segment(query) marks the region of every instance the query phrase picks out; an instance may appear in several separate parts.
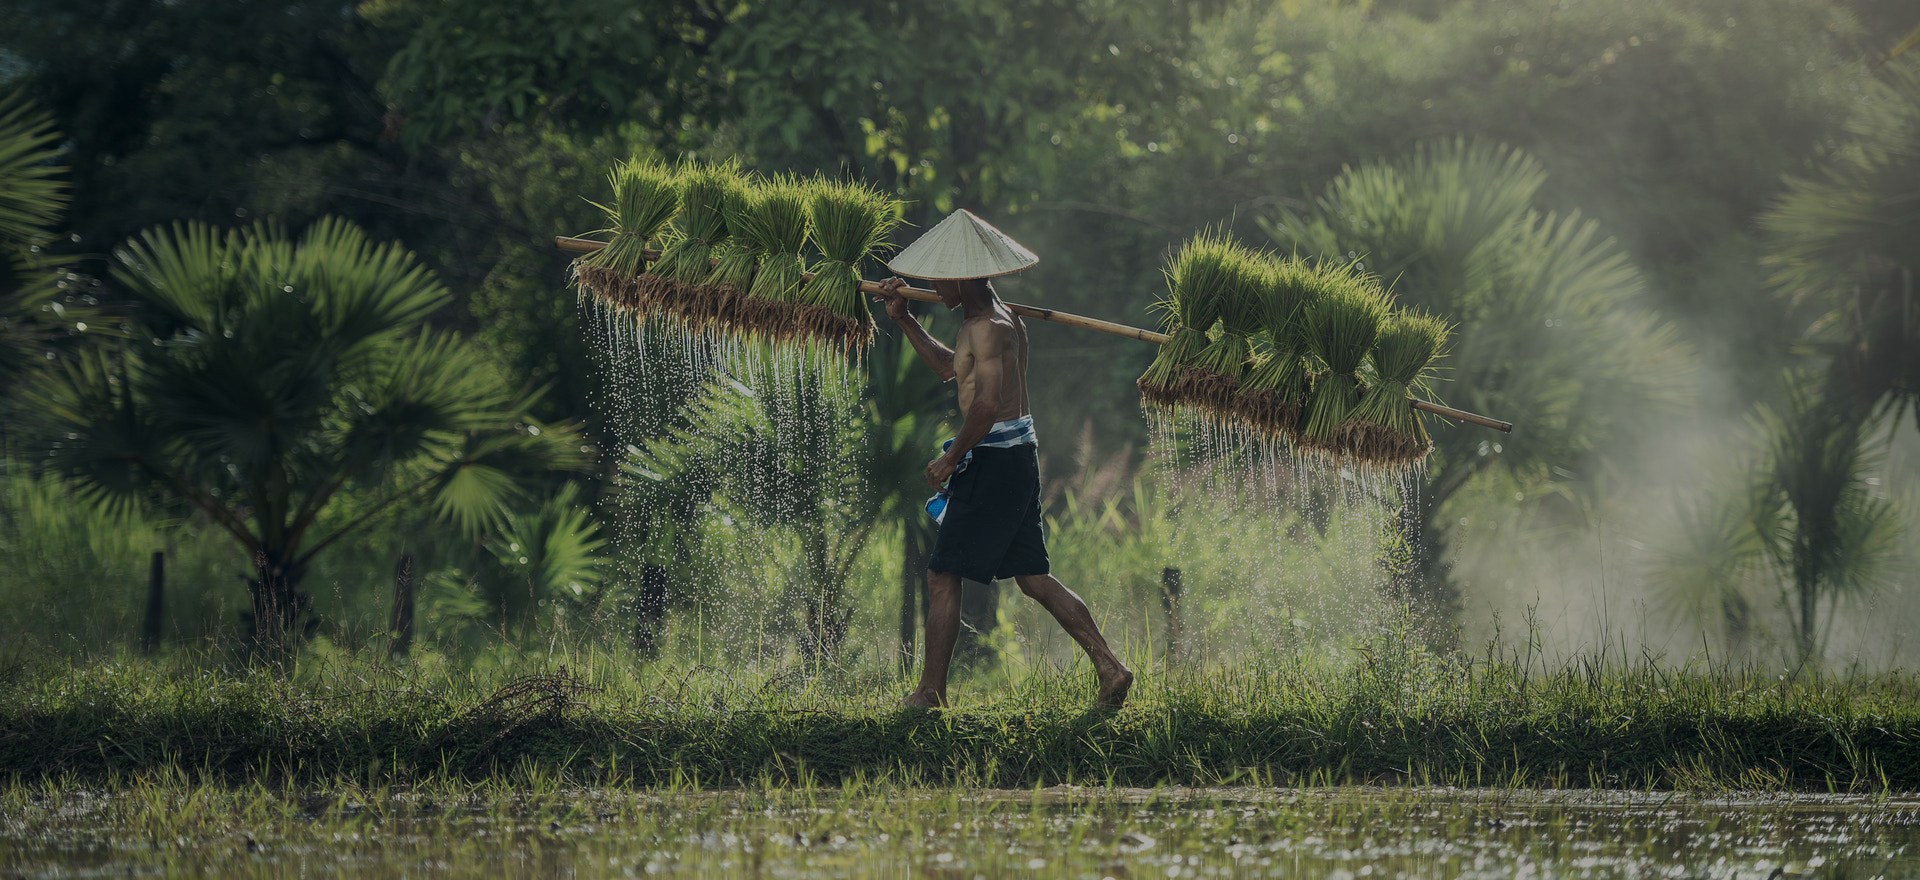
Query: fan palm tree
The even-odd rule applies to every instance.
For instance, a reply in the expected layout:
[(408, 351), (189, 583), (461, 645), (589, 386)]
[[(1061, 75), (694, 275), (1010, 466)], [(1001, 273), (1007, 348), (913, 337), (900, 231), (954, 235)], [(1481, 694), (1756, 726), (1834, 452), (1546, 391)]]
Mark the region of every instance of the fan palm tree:
[(1768, 260), (1776, 290), (1790, 302), (1803, 322), (1802, 345), (1825, 362), (1818, 388), (1798, 401), (1789, 417), (1769, 422), (1774, 437), (1772, 491), (1780, 498), (1781, 526), (1764, 533), (1791, 579), (1796, 646), (1804, 663), (1819, 649), (1817, 614), (1822, 599), (1858, 590), (1875, 568), (1879, 536), (1892, 526), (1893, 510), (1860, 489), (1861, 445), (1879, 422), (1910, 411), (1920, 424), (1920, 298), (1914, 289), (1920, 266), (1920, 56), (1895, 59), (1857, 104), (1850, 139), (1828, 156), (1818, 176), (1789, 182), (1789, 191), (1762, 220), (1773, 244)]
[(252, 562), (250, 621), (256, 652), (284, 657), (307, 604), (299, 582), (313, 559), (396, 505), (422, 501), (472, 535), (500, 522), (520, 493), (518, 478), (543, 469), (579, 467), (583, 458), (570, 431), (537, 425), (527, 415), (536, 395), (511, 390), (458, 335), (425, 328), (428, 317), (448, 302), (447, 292), (411, 254), (395, 244), (377, 244), (348, 222), (327, 218), (296, 240), (271, 226), (224, 233), (196, 223), (148, 231), (114, 253), (114, 278), (144, 311), (139, 341), (121, 350), (88, 349), (28, 392), (51, 471), (65, 477), (82, 497), (114, 505), (152, 497), (185, 506), (231, 536)]
[(1832, 400), (1796, 390), (1786, 415), (1762, 414), (1770, 444), (1767, 466), (1759, 478), (1754, 520), (1757, 535), (1789, 585), (1784, 602), (1792, 626), (1796, 655), (1803, 664), (1814, 659), (1824, 639), (1820, 619), (1821, 604), (1871, 592), (1896, 554), (1899, 537), (1898, 516), (1891, 502), (1872, 493), (1867, 478), (1877, 463), (1860, 424)]
[(1907, 407), (1920, 421), (1920, 296), (1916, 296), (1916, 272), (1920, 270), (1920, 56), (1907, 56), (1889, 65), (1882, 79), (1868, 89), (1850, 126), (1852, 138), (1827, 157), (1817, 177), (1789, 181), (1789, 191), (1762, 220), (1773, 245), (1768, 259), (1775, 288), (1798, 309), (1805, 343), (1828, 362), (1825, 393), (1851, 421), (1866, 421), (1883, 407)]
[(1425, 146), (1401, 161), (1348, 170), (1335, 179), (1307, 213), (1268, 218), (1261, 225), (1281, 247), (1305, 254), (1358, 254), (1369, 270), (1390, 281), (1400, 302), (1448, 317), (1458, 325), (1444, 369), (1442, 390), (1452, 403), (1473, 411), (1512, 414), (1524, 427), (1505, 437), (1489, 437), (1480, 429), (1444, 421), (1431, 426), (1435, 446), (1423, 484), (1406, 496), (1412, 515), (1404, 518), (1417, 556), (1415, 569), (1404, 573), (1402, 587), (1432, 612), (1449, 613), (1458, 599), (1444, 569), (1444, 529), (1438, 511), (1477, 475), (1498, 467), (1543, 484), (1555, 468), (1568, 473), (1588, 472), (1609, 448), (1618, 448), (1651, 414), (1679, 405), (1682, 375), (1691, 361), (1673, 326), (1633, 303), (1643, 285), (1637, 270), (1592, 220), (1540, 212), (1533, 202), (1547, 175), (1535, 160), (1512, 148), (1451, 141)]
[(42, 360), (39, 355), (52, 329), (37, 319), (37, 309), (58, 293), (57, 282), (45, 271), (46, 262), (36, 250), (50, 238), (54, 227), (61, 221), (68, 198), (60, 178), (65, 171), (57, 145), (61, 138), (48, 117), (16, 94), (0, 97), (0, 389), (12, 389), (26, 366)]
[(1756, 510), (1761, 509), (1756, 493), (1725, 492), (1708, 489), (1678, 502), (1674, 527), (1666, 531), (1651, 559), (1650, 571), (1663, 587), (1661, 598), (1666, 609), (1703, 624), (1718, 623), (1728, 657), (1743, 657), (1755, 634), (1756, 617), (1752, 594), (1768, 572), (1763, 565), (1766, 549), (1755, 526)]

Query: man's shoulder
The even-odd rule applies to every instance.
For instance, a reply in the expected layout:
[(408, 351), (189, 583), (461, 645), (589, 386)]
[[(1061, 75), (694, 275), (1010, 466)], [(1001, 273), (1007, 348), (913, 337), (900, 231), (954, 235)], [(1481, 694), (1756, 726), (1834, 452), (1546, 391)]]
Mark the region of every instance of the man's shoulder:
[(1010, 314), (1004, 315), (993, 313), (988, 313), (965, 318), (960, 331), (962, 335), (984, 340), (1004, 338), (1014, 332), (1014, 319)]

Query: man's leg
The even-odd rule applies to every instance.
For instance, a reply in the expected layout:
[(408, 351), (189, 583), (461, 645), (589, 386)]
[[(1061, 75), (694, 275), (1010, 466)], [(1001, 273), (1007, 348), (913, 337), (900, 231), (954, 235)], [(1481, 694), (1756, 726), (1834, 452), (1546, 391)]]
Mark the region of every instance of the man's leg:
[(1098, 702), (1103, 705), (1117, 708), (1124, 703), (1133, 680), (1133, 673), (1113, 654), (1082, 599), (1050, 574), (1016, 576), (1016, 581), (1023, 593), (1039, 602), (1086, 652), (1093, 664), (1100, 683)]
[(947, 682), (951, 656), (956, 643), (960, 620), (962, 577), (958, 572), (931, 571), (927, 573), (928, 588), (925, 641), (926, 649), (919, 686), (905, 698), (904, 705), (929, 708), (947, 705)]

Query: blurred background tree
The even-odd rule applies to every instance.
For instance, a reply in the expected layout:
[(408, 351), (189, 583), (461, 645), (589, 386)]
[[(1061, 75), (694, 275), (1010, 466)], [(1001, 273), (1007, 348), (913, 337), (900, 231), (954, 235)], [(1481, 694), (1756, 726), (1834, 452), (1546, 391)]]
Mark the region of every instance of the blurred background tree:
[(1423, 480), (1411, 481), (1404, 491), (1417, 563), (1399, 585), (1437, 621), (1452, 620), (1459, 596), (1446, 571), (1445, 506), (1478, 474), (1494, 467), (1505, 469), (1541, 503), (1562, 500), (1571, 516), (1598, 502), (1596, 472), (1638, 456), (1637, 433), (1678, 412), (1692, 360), (1672, 326), (1637, 302), (1643, 291), (1639, 272), (1593, 220), (1543, 212), (1534, 205), (1547, 175), (1536, 160), (1511, 148), (1452, 141), (1423, 146), (1398, 163), (1354, 168), (1335, 179), (1306, 216), (1284, 211), (1264, 226), (1283, 252), (1353, 256), (1390, 283), (1399, 301), (1458, 323), (1440, 386), (1446, 399), (1471, 411), (1524, 413), (1525, 429), (1494, 438), (1474, 427), (1436, 419), (1431, 431), (1436, 445)]
[(1845, 139), (1834, 146), (1809, 177), (1791, 180), (1788, 192), (1761, 218), (1773, 247), (1765, 262), (1773, 269), (1772, 284), (1797, 320), (1802, 350), (1825, 369), (1812, 388), (1796, 396), (1789, 411), (1769, 424), (1774, 440), (1768, 493), (1779, 500), (1761, 506), (1771, 517), (1761, 532), (1791, 578), (1795, 647), (1803, 664), (1814, 658), (1824, 634), (1818, 619), (1821, 600), (1867, 593), (1880, 579), (1898, 535), (1895, 507), (1869, 484), (1877, 448), (1906, 415), (1920, 426), (1920, 317), (1914, 277), (1920, 266), (1920, 56), (1895, 59), (1877, 80), (1865, 84)]

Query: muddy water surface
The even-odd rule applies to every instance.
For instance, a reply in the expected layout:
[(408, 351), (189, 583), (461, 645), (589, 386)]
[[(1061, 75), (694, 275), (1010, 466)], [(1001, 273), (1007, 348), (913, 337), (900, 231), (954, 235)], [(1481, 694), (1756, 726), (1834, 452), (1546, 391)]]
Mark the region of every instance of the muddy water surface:
[(1022, 791), (886, 788), (661, 793), (620, 789), (466, 787), (291, 791), (174, 786), (108, 792), (66, 789), (13, 797), (0, 825), (0, 877), (65, 877), (178, 875), (543, 876), (1172, 877), (1896, 877), (1920, 875), (1920, 799), (1842, 796), (1711, 797), (1667, 794), (1353, 788), (1298, 790), (1245, 788), (1140, 790), (1067, 787)]

